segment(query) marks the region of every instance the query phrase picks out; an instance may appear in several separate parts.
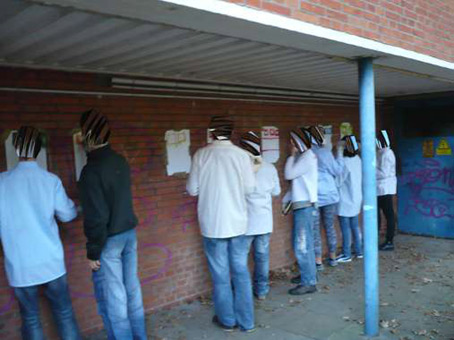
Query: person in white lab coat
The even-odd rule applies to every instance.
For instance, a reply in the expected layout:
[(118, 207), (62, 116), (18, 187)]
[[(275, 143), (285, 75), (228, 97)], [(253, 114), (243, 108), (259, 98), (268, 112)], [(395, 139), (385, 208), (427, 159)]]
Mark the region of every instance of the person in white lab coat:
[(242, 331), (249, 332), (254, 331), (254, 308), (252, 288), (248, 265), (248, 255), (252, 239), (246, 235), (248, 225), (246, 196), (254, 191), (255, 181), (252, 165), (249, 155), (230, 141), (233, 129), (233, 121), (224, 117), (213, 117), (210, 124), (210, 128), (214, 141), (209, 145), (198, 150), (193, 157), (190, 173), (186, 188), (189, 194), (193, 196), (198, 196), (198, 216), (205, 251), (213, 283), (213, 299), (215, 311), (213, 322), (226, 331), (233, 331), (237, 325)]
[(272, 196), (278, 196), (281, 191), (279, 179), (276, 168), (271, 164), (263, 160), (261, 156), (260, 138), (253, 132), (249, 131), (242, 136), (239, 146), (249, 153), (252, 161), (255, 174), (256, 186), (254, 191), (247, 196), (248, 218), (248, 229), (246, 235), (250, 236), (252, 240), (254, 263), (253, 286), (253, 291), (258, 300), (264, 300), (269, 291), (269, 252), (270, 238), (273, 228), (273, 213)]
[(387, 222), (386, 239), (384, 243), (380, 245), (379, 250), (388, 251), (394, 250), (394, 245), (393, 241), (395, 229), (395, 215), (393, 203), (393, 197), (397, 192), (396, 161), (394, 153), (390, 147), (390, 140), (386, 130), (381, 130), (377, 139), (377, 145), (378, 149), (377, 156), (376, 173), (377, 185), (378, 207), (378, 226), (381, 227), (381, 216), (380, 211), (383, 211)]
[(362, 198), (362, 165), (361, 160), (358, 154), (359, 147), (354, 135), (344, 136), (338, 148), (338, 157), (343, 154), (344, 160), (344, 165), (342, 173), (338, 178), (340, 197), (338, 205), (338, 215), (342, 233), (343, 241), (342, 253), (337, 258), (337, 262), (342, 263), (351, 262), (352, 259), (351, 248), (352, 235), (353, 233), (355, 250), (357, 258), (362, 258), (363, 254), (362, 237), (359, 225), (359, 214), (361, 210)]
[(300, 276), (294, 278), (290, 281), (298, 285), (288, 291), (290, 295), (300, 295), (316, 292), (316, 282), (317, 284), (315, 257), (313, 230), (313, 221), (317, 199), (318, 174), (317, 167), (317, 158), (311, 149), (311, 138), (309, 133), (306, 129), (302, 128), (290, 132), (290, 141), (291, 155), (287, 160), (285, 166), (285, 179), (291, 181), (291, 190), (284, 197), (283, 203), (286, 204), (289, 199), (292, 203), (293, 217), (293, 245), (296, 258), (300, 272)]

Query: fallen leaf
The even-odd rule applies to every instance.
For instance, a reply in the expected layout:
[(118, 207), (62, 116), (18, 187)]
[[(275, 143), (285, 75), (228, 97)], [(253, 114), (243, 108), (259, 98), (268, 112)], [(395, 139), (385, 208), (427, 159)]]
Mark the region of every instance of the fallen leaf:
[(413, 331), (414, 334), (419, 336), (423, 336), (427, 335), (428, 331), (427, 333), (427, 330), (420, 330), (418, 331)]
[(427, 284), (430, 283), (434, 282), (433, 281), (432, 279), (428, 278), (423, 278), (422, 281)]

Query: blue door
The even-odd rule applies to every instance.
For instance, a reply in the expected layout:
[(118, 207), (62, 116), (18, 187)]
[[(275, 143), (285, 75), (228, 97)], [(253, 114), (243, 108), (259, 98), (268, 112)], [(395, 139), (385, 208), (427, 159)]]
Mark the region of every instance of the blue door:
[(403, 139), (399, 141), (399, 154), (401, 161), (401, 174), (398, 179), (398, 197), (399, 229), (405, 232), (423, 235), (429, 235), (450, 238), (454, 238), (454, 137), (419, 138)]

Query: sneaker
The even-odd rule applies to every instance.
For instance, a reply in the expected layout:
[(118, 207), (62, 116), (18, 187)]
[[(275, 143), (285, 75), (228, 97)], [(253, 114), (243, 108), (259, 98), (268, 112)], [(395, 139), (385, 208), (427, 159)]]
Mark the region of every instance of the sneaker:
[(336, 267), (338, 264), (336, 260), (337, 259), (333, 259), (329, 258), (328, 261), (329, 266), (334, 267)]
[(363, 259), (364, 255), (363, 257), (363, 254), (356, 255), (356, 258), (359, 259)]
[(352, 261), (352, 259), (350, 255), (349, 257), (342, 254), (336, 258), (336, 261), (339, 263), (347, 263)]
[(256, 331), (256, 328), (254, 327), (250, 329), (246, 329), (240, 328), (240, 331), (246, 333), (252, 333)]
[(386, 241), (388, 242), (386, 242), (379, 246), (379, 250), (384, 251), (390, 251), (394, 250), (394, 246), (392, 242)]
[(292, 282), (290, 283), (297, 284), (299, 285), (301, 282), (301, 275), (300, 275), (293, 277), (290, 281)]
[(212, 322), (217, 326), (223, 330), (227, 332), (231, 332), (234, 331), (235, 327), (236, 326), (227, 326), (221, 323), (216, 315), (214, 316), (213, 317)]
[(291, 295), (301, 295), (313, 293), (317, 291), (317, 290), (315, 285), (311, 286), (307, 286), (299, 285), (289, 290), (288, 293)]
[(262, 301), (266, 300), (266, 295), (258, 295), (254, 294), (255, 298), (260, 301)]
[(324, 266), (323, 263), (318, 264), (317, 262), (316, 265), (316, 270), (318, 271), (322, 271), (324, 270)]

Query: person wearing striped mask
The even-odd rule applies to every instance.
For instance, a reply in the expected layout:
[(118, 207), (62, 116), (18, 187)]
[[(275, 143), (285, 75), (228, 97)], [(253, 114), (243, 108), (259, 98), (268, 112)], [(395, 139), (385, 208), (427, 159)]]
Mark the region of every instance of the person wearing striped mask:
[(253, 290), (255, 297), (259, 300), (264, 300), (269, 292), (269, 253), (270, 237), (273, 230), (273, 213), (272, 196), (278, 196), (281, 191), (279, 179), (276, 168), (271, 164), (263, 160), (261, 152), (260, 138), (254, 132), (250, 131), (242, 135), (240, 142), (240, 147), (247, 151), (253, 164), (256, 185), (254, 191), (247, 195), (248, 221), (248, 227), (246, 235), (250, 236), (252, 240), (254, 264), (253, 279)]
[(232, 143), (231, 138), (234, 126), (233, 122), (229, 117), (216, 116), (211, 119), (209, 130), (214, 140), (211, 144), (198, 150), (193, 157), (189, 176), (186, 186), (187, 192), (192, 196), (198, 196), (198, 218), (203, 240), (204, 249), (213, 283), (213, 298), (215, 313), (212, 322), (225, 331), (230, 332), (236, 327), (245, 332), (255, 331), (254, 306), (251, 281), (248, 265), (248, 255), (251, 243), (250, 237), (246, 236), (248, 221), (246, 196), (254, 191), (255, 181), (251, 160), (246, 152)]
[(332, 267), (337, 265), (336, 255), (337, 247), (337, 237), (334, 223), (339, 195), (338, 188), (336, 184), (336, 178), (342, 174), (343, 164), (343, 158), (339, 157), (335, 159), (331, 150), (325, 144), (324, 129), (320, 126), (310, 126), (309, 130), (312, 138), (313, 150), (318, 160), (318, 208), (316, 212), (314, 227), (314, 236), (317, 270), (323, 270), (322, 254), (321, 225), (325, 228), (329, 255), (327, 263)]
[(376, 171), (378, 206), (378, 227), (380, 230), (381, 224), (381, 210), (384, 213), (387, 224), (385, 242), (380, 245), (379, 249), (383, 251), (390, 251), (394, 250), (394, 242), (393, 242), (395, 230), (395, 214), (394, 210), (393, 197), (397, 192), (396, 161), (394, 153), (390, 147), (390, 140), (386, 130), (381, 130), (376, 141), (378, 150), (377, 154)]
[(337, 179), (339, 188), (340, 198), (337, 209), (339, 221), (342, 233), (343, 240), (342, 253), (337, 258), (337, 262), (344, 263), (352, 261), (351, 246), (353, 233), (356, 257), (360, 259), (363, 257), (362, 235), (359, 224), (359, 215), (361, 210), (362, 200), (362, 163), (358, 154), (359, 150), (359, 145), (354, 135), (349, 135), (344, 137), (338, 147), (338, 157), (344, 157), (344, 167), (342, 173)]
[(67, 195), (60, 179), (40, 167), (36, 160), (41, 149), (42, 137), (36, 128), (29, 126), (23, 126), (13, 136), (13, 144), (20, 161), (15, 168), (0, 175), (0, 236), (3, 248), (7, 278), (19, 303), (22, 320), (22, 339), (45, 339), (39, 312), (39, 290), (44, 289), (57, 326), (59, 337), (66, 340), (80, 340), (81, 336), (74, 314), (68, 286), (63, 247), (60, 237), (56, 218), (62, 222), (69, 222), (78, 216), (73, 202)]
[(292, 278), (291, 282), (298, 285), (288, 291), (290, 295), (300, 295), (317, 292), (316, 285), (317, 281), (314, 245), (313, 228), (313, 220), (317, 202), (317, 189), (318, 183), (317, 158), (311, 149), (311, 139), (309, 131), (304, 128), (300, 128), (290, 132), (290, 157), (286, 160), (284, 172), (285, 179), (291, 181), (291, 189), (284, 197), (283, 202), (286, 206), (290, 200), (293, 213), (293, 243), (294, 251), (300, 273), (297, 277)]

